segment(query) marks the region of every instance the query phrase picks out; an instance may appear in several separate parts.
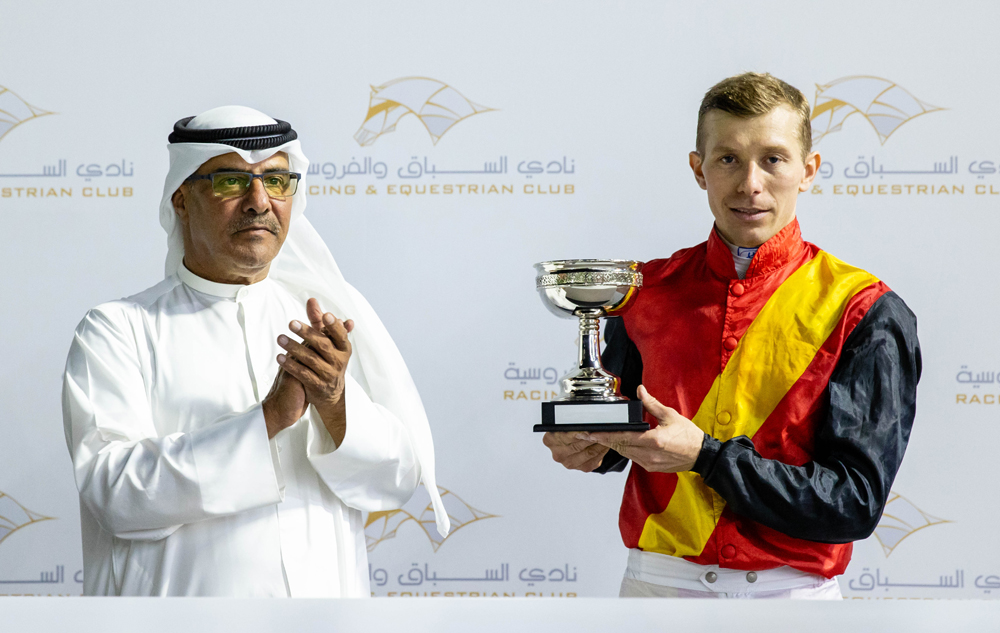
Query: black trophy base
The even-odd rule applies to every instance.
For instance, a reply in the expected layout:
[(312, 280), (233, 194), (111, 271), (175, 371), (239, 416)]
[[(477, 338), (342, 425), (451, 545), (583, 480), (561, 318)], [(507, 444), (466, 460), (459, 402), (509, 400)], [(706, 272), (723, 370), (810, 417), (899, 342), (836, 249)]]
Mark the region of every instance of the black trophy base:
[(533, 432), (598, 432), (631, 431), (643, 432), (649, 430), (649, 425), (642, 421), (643, 407), (639, 400), (606, 403), (602, 402), (587, 402), (555, 401), (542, 403), (542, 424), (533, 425)]

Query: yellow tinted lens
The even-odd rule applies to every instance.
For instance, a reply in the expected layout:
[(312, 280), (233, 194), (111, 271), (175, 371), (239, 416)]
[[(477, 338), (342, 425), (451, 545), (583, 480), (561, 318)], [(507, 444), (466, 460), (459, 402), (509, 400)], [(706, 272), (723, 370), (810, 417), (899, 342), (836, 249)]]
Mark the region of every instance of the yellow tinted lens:
[(297, 179), (293, 178), (289, 172), (273, 172), (264, 174), (262, 180), (269, 196), (278, 198), (293, 195), (296, 187)]
[(218, 173), (213, 175), (212, 179), (213, 191), (216, 196), (225, 197), (231, 197), (242, 196), (248, 189), (251, 179), (250, 174), (242, 173)]

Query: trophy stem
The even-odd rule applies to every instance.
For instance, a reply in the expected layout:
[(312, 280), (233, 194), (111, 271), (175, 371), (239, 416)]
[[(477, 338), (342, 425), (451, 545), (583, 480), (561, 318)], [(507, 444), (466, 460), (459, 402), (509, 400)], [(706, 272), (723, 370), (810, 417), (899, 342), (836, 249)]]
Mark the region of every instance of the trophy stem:
[(596, 370), (603, 369), (600, 356), (600, 346), (599, 313), (594, 314), (579, 314), (580, 346), (578, 354), (578, 365), (580, 369), (589, 368)]
[(618, 377), (605, 370), (601, 361), (599, 319), (602, 314), (601, 310), (584, 309), (577, 312), (580, 323), (580, 344), (578, 352), (578, 367), (576, 371), (563, 378), (561, 382), (564, 394), (558, 401), (616, 402), (628, 400), (619, 393), (620, 382)]

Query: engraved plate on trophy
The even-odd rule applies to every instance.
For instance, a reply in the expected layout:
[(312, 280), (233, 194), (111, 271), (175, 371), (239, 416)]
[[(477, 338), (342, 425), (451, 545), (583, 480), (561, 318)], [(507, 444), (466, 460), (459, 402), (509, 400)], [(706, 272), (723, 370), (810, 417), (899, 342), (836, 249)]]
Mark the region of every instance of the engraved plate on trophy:
[(621, 316), (642, 285), (642, 262), (623, 260), (584, 260), (549, 261), (536, 264), (536, 287), (547, 308), (556, 315), (565, 318), (579, 318), (580, 332), (577, 369), (561, 379), (563, 395), (552, 401), (542, 403), (542, 423), (534, 426), (534, 432), (603, 431), (645, 431), (650, 428), (642, 419), (643, 408), (640, 401), (628, 399), (620, 394), (620, 379), (602, 367), (600, 352), (600, 318)]

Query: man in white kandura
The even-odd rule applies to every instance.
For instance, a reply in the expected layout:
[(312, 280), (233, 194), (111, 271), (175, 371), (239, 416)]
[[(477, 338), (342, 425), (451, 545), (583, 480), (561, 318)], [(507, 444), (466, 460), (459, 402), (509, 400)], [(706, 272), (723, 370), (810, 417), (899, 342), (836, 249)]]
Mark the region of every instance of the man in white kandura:
[(78, 326), (67, 361), (63, 397), (65, 431), (80, 494), (84, 561), (84, 592), (88, 595), (128, 595), (364, 597), (370, 594), (362, 512), (397, 508), (408, 500), (421, 480), (429, 492), (442, 536), (450, 527), (435, 484), (433, 444), (421, 401), (398, 350), (367, 301), (344, 280), (327, 247), (305, 217), (307, 161), (291, 126), (248, 108), (227, 105), (178, 122), (169, 138), (170, 163), (159, 218), (169, 237), (165, 280), (139, 294), (93, 308)]

